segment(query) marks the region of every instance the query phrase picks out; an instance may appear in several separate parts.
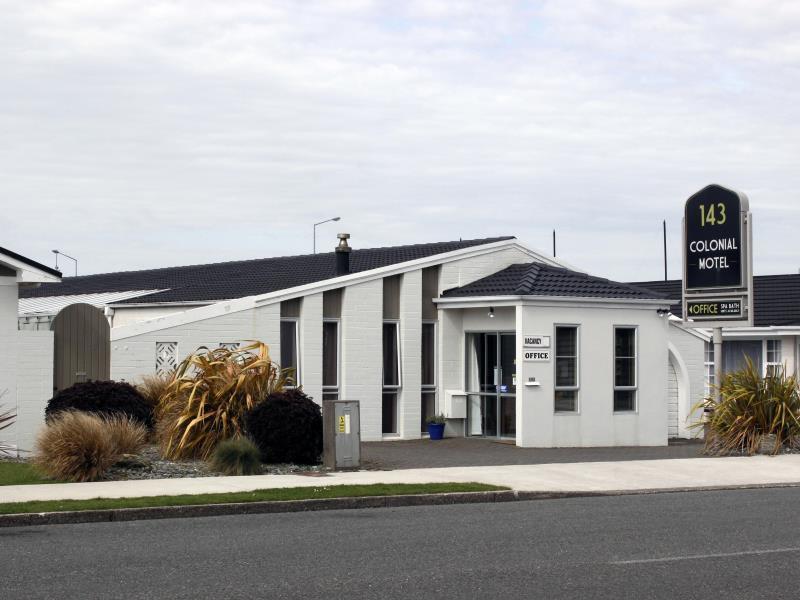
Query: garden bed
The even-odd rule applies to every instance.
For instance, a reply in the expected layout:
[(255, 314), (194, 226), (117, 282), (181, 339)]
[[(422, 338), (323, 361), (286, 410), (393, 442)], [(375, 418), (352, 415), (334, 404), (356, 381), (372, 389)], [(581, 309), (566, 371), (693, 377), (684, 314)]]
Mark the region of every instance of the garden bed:
[[(102, 479), (104, 481), (113, 481), (224, 476), (221, 472), (214, 471), (206, 462), (198, 460), (186, 460), (176, 461), (164, 459), (155, 445), (148, 445), (140, 452), (134, 455), (127, 455), (110, 469)], [(40, 474), (27, 459), (10, 459), (0, 459), (0, 485), (11, 485), (53, 483), (59, 483)], [(325, 469), (320, 465), (266, 464), (262, 464), (260, 474), (283, 474), (319, 472)]]

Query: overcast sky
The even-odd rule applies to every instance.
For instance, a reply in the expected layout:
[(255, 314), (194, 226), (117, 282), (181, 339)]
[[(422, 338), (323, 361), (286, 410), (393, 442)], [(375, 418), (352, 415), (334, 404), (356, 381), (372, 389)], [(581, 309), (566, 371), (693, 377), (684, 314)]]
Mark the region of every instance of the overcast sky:
[(311, 252), (313, 222), (339, 215), (343, 221), (318, 227), (318, 248), (333, 249), (336, 231), (350, 231), (354, 248), (511, 234), (549, 253), (552, 228), (558, 231), (558, 256), (581, 268), (618, 280), (662, 278), (661, 221), (667, 219), (671, 276), (680, 270), (680, 219), (685, 198), (714, 181), (747, 192), (754, 213), (756, 274), (798, 272), (800, 215), (800, 3), (793, 1), (640, 0), (531, 2), (475, 1), (372, 2), (367, 0), (304, 2), (189, 0), (184, 2), (0, 0), (0, 245), (52, 265), (54, 247), (79, 258), (81, 274)]

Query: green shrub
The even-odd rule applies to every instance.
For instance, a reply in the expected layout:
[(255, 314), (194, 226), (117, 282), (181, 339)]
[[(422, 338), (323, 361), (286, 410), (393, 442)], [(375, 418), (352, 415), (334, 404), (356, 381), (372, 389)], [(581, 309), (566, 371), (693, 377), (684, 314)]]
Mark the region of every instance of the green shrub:
[(150, 429), (153, 425), (153, 407), (135, 387), (125, 382), (107, 381), (89, 381), (76, 384), (58, 392), (49, 401), (45, 410), (45, 416), (48, 421), (62, 411), (74, 410), (108, 416), (113, 415), (123, 415), (138, 421)]
[(210, 465), (216, 471), (229, 475), (251, 475), (261, 473), (260, 450), (249, 438), (237, 437), (219, 443), (211, 455)]
[(235, 349), (219, 348), (212, 350), (203, 347), (188, 357), (178, 366), (173, 379), (162, 396), (156, 412), (156, 419), (159, 423), (156, 434), (164, 457), (175, 459), (196, 457), (206, 459), (221, 441), (243, 435), (245, 413), (273, 392), (283, 390), (288, 374), (271, 361), (268, 347), (259, 341), (247, 346)]
[(299, 389), (290, 389), (283, 392), (269, 395), (265, 401), (255, 406), (246, 416), (246, 425), (248, 434), (258, 447), (263, 461), (271, 463), (317, 464), (322, 451), (322, 419), (320, 407)]
[(797, 379), (786, 374), (784, 369), (763, 378), (748, 358), (745, 368), (727, 374), (723, 377), (719, 387), (721, 399), (718, 404), (714, 398), (707, 398), (695, 407), (705, 409), (708, 416), (709, 434), (706, 439), (706, 450), (709, 454), (722, 455), (741, 452), (753, 455), (758, 449), (763, 438), (768, 435), (775, 435), (775, 443), (772, 449), (774, 455), (784, 446), (795, 445), (800, 438), (800, 396)]

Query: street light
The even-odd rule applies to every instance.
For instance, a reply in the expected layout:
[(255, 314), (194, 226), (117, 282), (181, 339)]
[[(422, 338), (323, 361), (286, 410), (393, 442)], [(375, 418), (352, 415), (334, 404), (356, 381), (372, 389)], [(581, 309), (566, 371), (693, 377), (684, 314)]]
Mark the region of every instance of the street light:
[(76, 277), (78, 273), (77, 268), (77, 264), (78, 264), (77, 260), (73, 257), (63, 253), (56, 249), (51, 251), (56, 255), (56, 261), (55, 268), (58, 269), (58, 256), (60, 255), (74, 261), (75, 265), (75, 270), (74, 274)]
[(317, 226), (328, 222), (332, 222), (339, 221), (341, 217), (337, 217), (331, 218), (314, 224), (313, 229), (313, 253), (316, 254), (316, 228)]

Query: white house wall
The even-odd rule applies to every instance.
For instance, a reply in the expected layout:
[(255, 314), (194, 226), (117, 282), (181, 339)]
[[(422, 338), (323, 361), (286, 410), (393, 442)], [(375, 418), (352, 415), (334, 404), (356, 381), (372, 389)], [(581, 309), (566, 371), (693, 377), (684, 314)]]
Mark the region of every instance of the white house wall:
[[(0, 412), (14, 408), (16, 401), (16, 361), (18, 340), (17, 319), (18, 284), (16, 274), (9, 276), (0, 276)], [(4, 432), (0, 432), (0, 439), (5, 439)]]
[(421, 387), (422, 383), (421, 366), (422, 306), (422, 270), (406, 272), (402, 277), (400, 291), (400, 362), (402, 369), (402, 387), (399, 397), (399, 417), (398, 421), (399, 433), (405, 439), (420, 437), (421, 426)]
[(53, 370), (54, 334), (50, 331), (19, 331), (16, 362), (16, 408), (17, 418), (15, 424), (10, 430), (11, 438), (22, 456), (33, 450), (36, 434), (44, 422), (44, 411), (47, 403), (53, 394)]
[(147, 320), (180, 313), (198, 307), (195, 305), (189, 305), (185, 306), (168, 306), (146, 307), (114, 308), (114, 312), (112, 322), (112, 327), (119, 327)]
[[(625, 446), (650, 446), (667, 445), (667, 323), (665, 318), (658, 316), (655, 309), (611, 308), (587, 305), (582, 307), (524, 306), (517, 307), (517, 445), (528, 447)], [(548, 362), (522, 362), (522, 339), (524, 335), (548, 335), (555, 339), (555, 324), (579, 325), (579, 376), (578, 413), (554, 413), (554, 357)], [(613, 409), (614, 366), (614, 325), (637, 327), (637, 378), (638, 382), (637, 411), (629, 413), (615, 413)], [(541, 384), (537, 387), (523, 385), (532, 376)]]
[(532, 256), (518, 247), (507, 247), (475, 256), (442, 264), (439, 285), (440, 294), (445, 290), (466, 285), (503, 269), (513, 264), (528, 263), (532, 262)]
[(177, 342), (177, 352), (179, 361), (199, 347), (204, 346), (212, 348), (218, 347), (220, 343), (240, 342), (244, 343), (250, 340), (259, 340), (268, 343), (273, 360), (280, 360), (280, 303), (274, 303), (244, 311), (241, 311), (129, 337), (111, 342), (111, 379), (135, 382), (143, 376), (153, 374), (155, 370), (155, 350), (157, 342)]
[(678, 390), (677, 436), (683, 438), (691, 438), (701, 436), (703, 430), (690, 428), (691, 424), (699, 420), (701, 416), (698, 410), (691, 414), (691, 408), (704, 398), (705, 390), (705, 372), (704, 361), (705, 341), (692, 332), (688, 331), (677, 325), (671, 324), (668, 331), (669, 359), (676, 371)]
[(301, 383), (306, 394), (313, 398), (318, 404), (322, 405), (322, 357), (323, 335), (322, 321), (323, 317), (323, 293), (307, 295), (302, 299), (299, 326), (300, 345), (299, 352)]
[(343, 292), (341, 322), (341, 378), (340, 399), (360, 401), (361, 436), (364, 441), (382, 440), (382, 335), (383, 313), (383, 279), (377, 279), (346, 287)]

